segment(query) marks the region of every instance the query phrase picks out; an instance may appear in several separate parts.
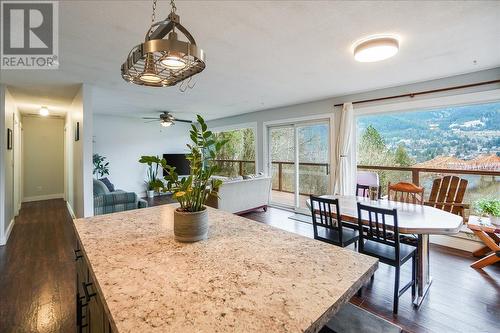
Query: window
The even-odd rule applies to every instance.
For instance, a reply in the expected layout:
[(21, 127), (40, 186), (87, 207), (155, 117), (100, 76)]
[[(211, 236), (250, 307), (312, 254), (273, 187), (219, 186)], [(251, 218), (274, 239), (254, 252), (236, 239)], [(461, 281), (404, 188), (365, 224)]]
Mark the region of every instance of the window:
[(255, 146), (255, 132), (253, 128), (245, 128), (233, 130), (216, 132), (217, 139), (229, 139), (228, 143), (223, 148), (216, 158), (221, 169), (219, 175), (232, 177), (240, 175), (252, 174), (256, 174), (255, 155), (256, 157)]
[[(433, 178), (449, 173), (469, 180), (465, 201), (470, 203), (482, 197), (495, 195), (500, 192), (500, 183), (497, 175), (482, 175), (460, 174), (459, 170), (477, 170), (500, 171), (500, 102), (450, 107), (430, 110), (361, 116), (357, 117), (357, 165), (378, 166), (388, 166), (443, 169), (440, 173), (419, 172), (419, 183), (426, 188), (426, 194), (430, 193)], [(381, 179), (381, 185), (385, 194), (388, 182), (412, 181), (412, 171), (377, 171)]]

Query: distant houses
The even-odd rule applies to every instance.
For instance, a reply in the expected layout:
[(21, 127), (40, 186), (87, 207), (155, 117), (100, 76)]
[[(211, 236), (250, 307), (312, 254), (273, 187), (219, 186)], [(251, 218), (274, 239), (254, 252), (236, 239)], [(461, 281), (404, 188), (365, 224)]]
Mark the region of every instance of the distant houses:
[(437, 156), (430, 160), (420, 163), (415, 164), (411, 167), (420, 168), (447, 169), (470, 170), (483, 170), (500, 171), (500, 157), (495, 154), (489, 154), (487, 155), (480, 155), (473, 159), (469, 160), (464, 160), (457, 158), (453, 156)]

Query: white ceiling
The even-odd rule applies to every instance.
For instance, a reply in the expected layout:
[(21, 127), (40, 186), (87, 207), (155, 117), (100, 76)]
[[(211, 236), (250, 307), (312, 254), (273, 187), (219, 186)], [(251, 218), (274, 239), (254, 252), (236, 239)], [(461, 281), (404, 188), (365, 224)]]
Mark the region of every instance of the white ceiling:
[[(160, 110), (173, 110), (178, 117), (185, 118), (200, 113), (210, 119), (341, 95), (439, 78), (500, 66), (500, 1), (484, 1), (443, 2), (439, 1), (358, 1), (177, 1), (178, 12), (184, 24), (207, 54), (207, 69), (199, 75), (194, 89), (182, 93), (176, 88), (145, 88), (126, 83), (120, 76), (120, 66), (131, 48), (142, 40), (150, 22), (151, 1), (60, 1), (60, 70), (1, 70), (1, 82), (13, 86), (14, 97), (28, 108), (43, 104), (62, 109), (70, 103), (77, 89), (76, 84), (84, 82), (93, 85), (94, 113), (130, 116), (142, 116)], [(401, 36), (401, 48), (397, 57), (378, 63), (358, 63), (353, 60), (351, 44), (359, 38), (379, 33), (393, 33)], [(169, 14), (168, 1), (160, 0), (158, 6), (161, 18)]]

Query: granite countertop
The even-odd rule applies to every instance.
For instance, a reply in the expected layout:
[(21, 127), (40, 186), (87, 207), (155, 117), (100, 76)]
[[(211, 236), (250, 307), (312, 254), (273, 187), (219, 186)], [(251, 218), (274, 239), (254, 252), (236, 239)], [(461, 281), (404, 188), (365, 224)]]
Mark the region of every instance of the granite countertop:
[(209, 240), (188, 244), (176, 242), (173, 237), (173, 211), (177, 205), (161, 206), (74, 220), (75, 229), (105, 308), (115, 332), (317, 332), (376, 270), (378, 263), (376, 259), (218, 210), (209, 209)]

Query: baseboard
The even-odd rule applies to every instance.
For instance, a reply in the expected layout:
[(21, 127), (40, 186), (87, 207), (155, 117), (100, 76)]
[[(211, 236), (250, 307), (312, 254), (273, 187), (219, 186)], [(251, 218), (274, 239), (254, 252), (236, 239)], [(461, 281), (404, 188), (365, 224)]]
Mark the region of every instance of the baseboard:
[(2, 246), (6, 244), (9, 238), (11, 232), (15, 223), (15, 219), (12, 219), (9, 224), (9, 225), (6, 230), (4, 235), (3, 236), (1, 240), (0, 238), (0, 246)]
[(66, 205), (69, 213), (73, 219), (76, 219), (76, 216), (74, 212), (72, 207), (68, 201), (66, 201)]
[(27, 202), (40, 201), (54, 199), (63, 199), (64, 197), (64, 193), (59, 193), (57, 194), (51, 194), (47, 195), (35, 196), (27, 197), (23, 198), (22, 202)]

